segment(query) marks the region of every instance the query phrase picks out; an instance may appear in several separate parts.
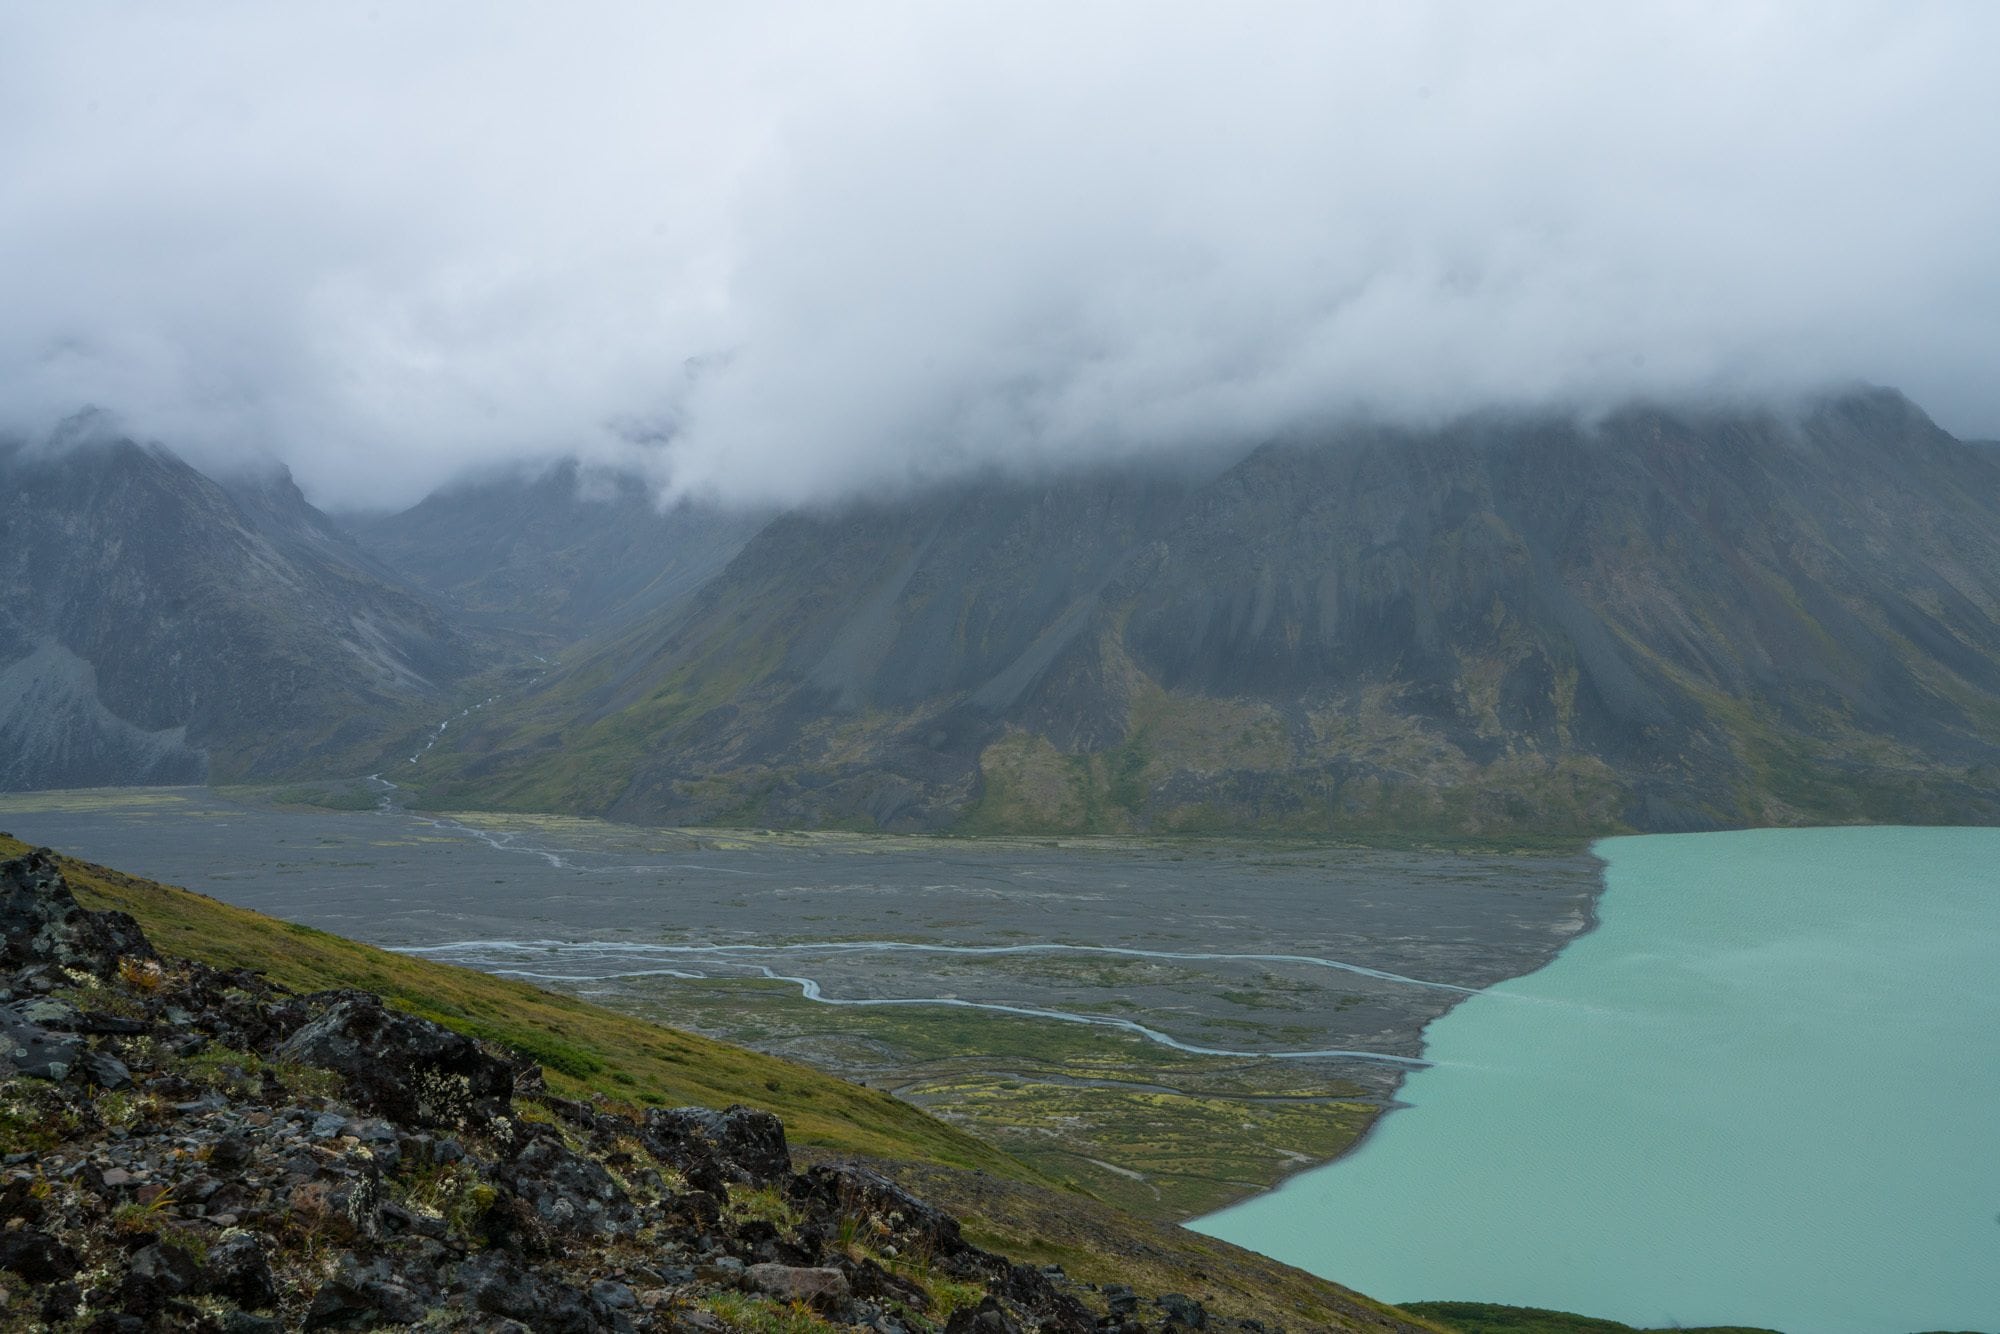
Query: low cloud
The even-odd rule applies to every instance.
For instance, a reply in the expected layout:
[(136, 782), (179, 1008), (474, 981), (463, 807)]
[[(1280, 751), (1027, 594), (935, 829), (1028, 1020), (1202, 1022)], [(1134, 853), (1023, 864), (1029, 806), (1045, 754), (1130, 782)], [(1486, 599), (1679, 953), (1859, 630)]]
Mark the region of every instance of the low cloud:
[(1348, 412), (1416, 421), (1493, 404), (1607, 403), (1632, 394), (1758, 396), (1854, 378), (1898, 385), (1961, 434), (1999, 434), (2000, 182), (1987, 140), (2000, 118), (2000, 9), (1981, 5), (653, 6), (113, 6), (16, 6), (0, 22), (1, 427), (33, 434), (89, 403), (207, 464), (276, 455), (323, 504), (402, 504), (468, 467), (567, 453), (644, 470), (670, 492), (789, 503), (956, 473), (1241, 442)]

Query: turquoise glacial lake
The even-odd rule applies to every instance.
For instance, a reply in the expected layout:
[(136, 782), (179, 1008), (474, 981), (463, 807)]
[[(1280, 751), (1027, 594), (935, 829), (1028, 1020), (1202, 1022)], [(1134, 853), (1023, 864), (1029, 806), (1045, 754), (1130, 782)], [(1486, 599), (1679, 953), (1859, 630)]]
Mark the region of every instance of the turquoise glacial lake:
[(1841, 828), (1618, 838), (1597, 845), (1608, 871), (1597, 927), (1542, 970), (1469, 999), (1426, 1031), (1432, 1066), (1406, 1081), (1403, 1099), (1357, 1152), (1193, 1226), (1390, 1301), (1465, 1299), (1571, 1310), (1646, 1327), (1738, 1323), (1802, 1334), (1903, 1334), (1923, 1330), (2000, 1330), (2000, 829)]

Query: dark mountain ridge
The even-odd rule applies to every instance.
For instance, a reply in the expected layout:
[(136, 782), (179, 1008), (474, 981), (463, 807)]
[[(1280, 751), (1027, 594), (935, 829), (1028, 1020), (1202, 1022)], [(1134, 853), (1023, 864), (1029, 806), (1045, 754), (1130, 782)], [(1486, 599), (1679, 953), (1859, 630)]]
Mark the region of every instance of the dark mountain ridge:
[(47, 451), (14, 445), (0, 452), (0, 640), (0, 788), (241, 779), (307, 769), (351, 771), (376, 756), (386, 736), (433, 712), (451, 685), (481, 663), (480, 651), (429, 599), (396, 581), (312, 508), (282, 471), (218, 484), (164, 449), (107, 437)]
[(1041, 484), (997, 480), (773, 521), (681, 613), (650, 618), (579, 650), (530, 693), (452, 737), (417, 773), (429, 801), (581, 810), (642, 821), (869, 824), (893, 828), (1402, 830), (1477, 834), (1864, 819), (2000, 819), (2000, 455), (1950, 438), (1898, 394), (1873, 390), (1830, 399), (1796, 415), (1632, 408), (1597, 421), (1486, 416), (1427, 433), (1364, 429), (1264, 447), (1215, 477), (1107, 471)]
[(531, 475), (500, 474), (447, 487), (395, 515), (351, 515), (344, 526), (361, 546), (408, 581), (438, 596), (468, 623), (543, 653), (674, 606), (721, 570), (770, 516), (735, 513), (687, 502), (662, 512), (646, 485), (634, 477), (583, 467), (571, 458)]

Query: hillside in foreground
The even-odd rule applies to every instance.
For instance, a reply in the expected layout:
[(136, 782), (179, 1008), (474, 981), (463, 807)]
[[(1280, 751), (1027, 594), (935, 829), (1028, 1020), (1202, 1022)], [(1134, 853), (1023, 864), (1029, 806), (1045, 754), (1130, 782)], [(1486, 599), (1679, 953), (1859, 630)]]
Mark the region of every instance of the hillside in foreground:
[[(376, 1328), (449, 1305), (469, 1328), (818, 1330), (860, 1309), (876, 1329), (1092, 1329), (1103, 1315), (1130, 1316), (1123, 1329), (1203, 1322), (1212, 1328), (1436, 1329), (1267, 1259), (1052, 1188), (1030, 1169), (892, 1099), (788, 1063), (618, 1016), (500, 979), (397, 956), (69, 859), (39, 857), (0, 836), (7, 878), (9, 1027), (18, 1052), (6, 1079), (4, 1132), (9, 1215), (27, 1220), (0, 1251), (0, 1263), (26, 1283), (0, 1315), (15, 1328)], [(57, 885), (71, 886), (83, 907), (131, 913), (126, 929), (42, 929)], [(679, 1104), (773, 1108), (810, 1166), (800, 1175), (779, 1167), (771, 1121), (674, 1111)], [(30, 1049), (61, 1067), (32, 1077)], [(920, 1185), (929, 1207), (908, 1198), (898, 1180)]]

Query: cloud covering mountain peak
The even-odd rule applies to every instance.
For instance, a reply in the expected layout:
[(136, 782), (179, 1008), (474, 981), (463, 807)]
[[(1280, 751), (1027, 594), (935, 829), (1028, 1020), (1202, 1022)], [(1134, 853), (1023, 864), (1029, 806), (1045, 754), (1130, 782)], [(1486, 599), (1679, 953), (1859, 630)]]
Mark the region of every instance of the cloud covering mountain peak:
[(1242, 441), (1333, 415), (1428, 419), (1490, 404), (1600, 404), (1631, 395), (1786, 393), (1854, 376), (1898, 384), (1961, 433), (2000, 433), (1990, 351), (2000, 344), (2000, 175), (1985, 160), (2000, 93), (1982, 65), (2000, 37), (2000, 12), (1984, 6), (995, 6), (428, 6), (413, 10), (214, 4), (166, 11), (120, 6), (17, 9), (1, 20), (0, 269), (9, 275), (10, 318), (0, 330), (0, 424), (31, 434), (91, 402), (206, 463), (252, 451), (283, 457), (322, 503), (401, 503), (471, 464), (565, 453), (646, 470), (668, 491), (785, 503), (962, 472)]

